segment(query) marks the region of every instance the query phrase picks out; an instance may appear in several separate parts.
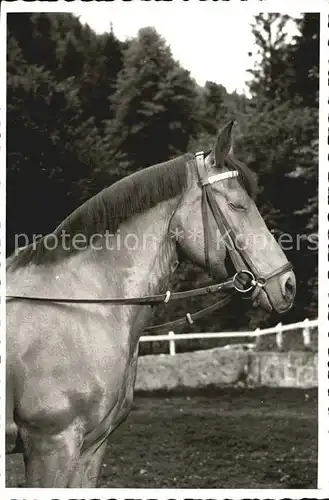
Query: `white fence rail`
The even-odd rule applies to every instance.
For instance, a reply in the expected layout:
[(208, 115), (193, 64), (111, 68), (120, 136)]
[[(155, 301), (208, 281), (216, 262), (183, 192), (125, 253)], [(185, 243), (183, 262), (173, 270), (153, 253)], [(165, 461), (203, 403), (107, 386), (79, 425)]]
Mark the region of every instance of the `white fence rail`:
[[(167, 335), (157, 335), (141, 336), (140, 342), (169, 341), (169, 351), (170, 355), (176, 355), (176, 347), (175, 342), (180, 340), (203, 339), (230, 338), (250, 337), (255, 339), (256, 343), (258, 338), (265, 335), (276, 334), (276, 342), (278, 347), (281, 348), (283, 343), (283, 333), (298, 329), (302, 330), (303, 341), (305, 346), (309, 345), (311, 340), (310, 333), (310, 328), (318, 327), (318, 319), (314, 320), (309, 320), (307, 317), (305, 320), (294, 324), (282, 325), (281, 321), (274, 327), (263, 329), (262, 330), (258, 328), (253, 331), (225, 332), (196, 333), (176, 334), (171, 330)], [(223, 347), (230, 347), (228, 344)]]

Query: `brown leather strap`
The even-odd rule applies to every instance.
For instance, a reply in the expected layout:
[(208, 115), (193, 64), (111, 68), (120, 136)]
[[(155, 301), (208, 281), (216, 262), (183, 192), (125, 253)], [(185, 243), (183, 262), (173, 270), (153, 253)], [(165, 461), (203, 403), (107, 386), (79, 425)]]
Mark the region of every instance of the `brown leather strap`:
[(211, 185), (208, 181), (208, 175), (205, 164), (203, 151), (196, 154), (198, 176), (202, 191), (202, 211), (204, 235), (205, 259), (207, 269), (213, 274), (211, 270), (211, 264), (209, 255), (210, 239), (211, 239), (210, 228), (208, 213), (208, 206), (209, 206), (219, 231), (226, 245), (226, 247), (229, 253), (234, 266), (237, 271), (240, 271), (246, 268), (245, 264), (237, 251), (236, 251), (234, 243), (230, 234), (230, 229), (227, 229), (224, 224), (221, 212), (215, 198)]
[(103, 304), (141, 305), (155, 305), (163, 302), (167, 303), (172, 300), (180, 300), (199, 296), (203, 296), (211, 294), (215, 294), (221, 291), (235, 288), (234, 277), (226, 281), (205, 287), (179, 292), (168, 293), (141, 297), (121, 298), (87, 299), (59, 298), (51, 298), (32, 296), (10, 295), (5, 297), (8, 299), (12, 299), (36, 301), (46, 302), (67, 303), (75, 303), (88, 304), (92, 303)]
[(194, 323), (194, 321), (199, 319), (210, 313), (211, 313), (226, 305), (231, 301), (232, 297), (238, 293), (236, 290), (233, 290), (222, 299), (211, 305), (196, 312), (192, 314), (188, 313), (184, 316), (178, 319), (168, 322), (148, 327), (146, 327), (143, 331), (147, 333), (162, 330), (162, 329), (167, 330), (171, 328), (176, 327), (187, 324), (190, 325)]

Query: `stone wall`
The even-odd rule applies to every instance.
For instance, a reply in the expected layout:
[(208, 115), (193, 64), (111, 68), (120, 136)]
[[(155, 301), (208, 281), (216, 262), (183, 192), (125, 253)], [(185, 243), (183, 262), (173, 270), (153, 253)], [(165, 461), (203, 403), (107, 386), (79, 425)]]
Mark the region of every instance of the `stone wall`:
[(297, 387), (302, 388), (317, 387), (318, 383), (318, 357), (316, 353), (305, 351), (293, 351), (282, 353), (271, 352), (251, 353), (251, 359), (250, 368), (248, 376), (252, 382), (254, 378), (254, 384), (258, 385), (278, 387)]
[(139, 357), (136, 385), (136, 390), (145, 391), (170, 390), (178, 387), (199, 388), (209, 385), (219, 386), (228, 385), (262, 386), (281, 387), (293, 387), (306, 388), (318, 386), (317, 375), (317, 354), (310, 351), (282, 352), (249, 352), (220, 348), (216, 348), (208, 350), (177, 354), (173, 356), (167, 355), (151, 355)]

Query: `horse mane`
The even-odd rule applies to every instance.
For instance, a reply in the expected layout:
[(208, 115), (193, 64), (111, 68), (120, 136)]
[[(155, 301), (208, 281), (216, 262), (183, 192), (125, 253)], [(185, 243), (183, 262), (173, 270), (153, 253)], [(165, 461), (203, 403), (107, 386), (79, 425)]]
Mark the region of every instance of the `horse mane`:
[[(100, 192), (88, 200), (71, 213), (55, 230), (51, 235), (60, 242), (63, 232), (69, 235), (70, 239), (77, 234), (83, 234), (87, 240), (94, 234), (98, 233), (103, 234), (106, 230), (111, 234), (115, 234), (121, 224), (135, 214), (141, 213), (153, 207), (163, 201), (168, 200), (180, 194), (187, 185), (187, 163), (195, 157), (191, 153), (170, 160), (138, 171), (118, 181)], [(57, 259), (63, 258), (77, 251), (72, 244), (69, 249), (61, 251), (55, 251), (48, 249), (44, 239), (50, 236), (46, 235), (35, 244), (31, 244), (21, 250), (9, 263), (16, 268), (31, 263), (38, 265), (47, 263)], [(58, 249), (62, 248), (59, 242)]]

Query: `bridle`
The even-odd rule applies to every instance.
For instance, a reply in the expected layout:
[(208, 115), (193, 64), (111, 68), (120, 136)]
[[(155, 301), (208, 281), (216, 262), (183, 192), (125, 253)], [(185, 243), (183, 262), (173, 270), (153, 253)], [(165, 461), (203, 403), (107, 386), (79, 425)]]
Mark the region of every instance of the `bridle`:
[(176, 327), (187, 323), (192, 324), (198, 319), (220, 308), (229, 303), (233, 296), (239, 293), (246, 295), (251, 293), (250, 298), (255, 299), (261, 289), (265, 289), (270, 279), (293, 269), (292, 263), (288, 262), (266, 277), (260, 274), (244, 249), (237, 250), (234, 239), (230, 236), (233, 230), (229, 228), (228, 222), (218, 206), (211, 186), (215, 183), (230, 178), (236, 177), (240, 174), (235, 170), (221, 173), (208, 177), (205, 164), (205, 155), (202, 151), (195, 154), (199, 184), (202, 190), (202, 213), (204, 236), (205, 260), (207, 268), (211, 275), (211, 266), (209, 253), (211, 237), (209, 219), (209, 208), (214, 218), (217, 226), (226, 245), (231, 259), (236, 271), (232, 277), (225, 281), (212, 285), (182, 292), (167, 292), (163, 294), (153, 295), (141, 297), (121, 298), (89, 299), (53, 298), (13, 295), (6, 296), (6, 299), (13, 299), (43, 302), (85, 304), (100, 304), (143, 305), (154, 306), (174, 300), (178, 300), (207, 295), (214, 295), (224, 291), (228, 291), (227, 295), (213, 304), (194, 313), (188, 313), (184, 316), (176, 320), (144, 328), (144, 332), (148, 332)]
[[(235, 278), (235, 287), (238, 292), (243, 293), (253, 292), (251, 296), (254, 300), (263, 288), (266, 290), (269, 280), (293, 269), (292, 263), (288, 262), (267, 276), (261, 274), (243, 247), (237, 250), (236, 240), (236, 236), (232, 227), (230, 228), (229, 224), (224, 214), (220, 209), (213, 193), (212, 184), (220, 181), (238, 176), (239, 172), (236, 170), (224, 172), (208, 177), (205, 162), (205, 156), (203, 151), (196, 153), (196, 159), (199, 182), (202, 192), (202, 213), (204, 236), (205, 264), (211, 276), (212, 272), (209, 254), (211, 237), (209, 219), (209, 208), (213, 216), (223, 241), (229, 253), (232, 262), (236, 271)], [(240, 281), (241, 286), (237, 286)]]

